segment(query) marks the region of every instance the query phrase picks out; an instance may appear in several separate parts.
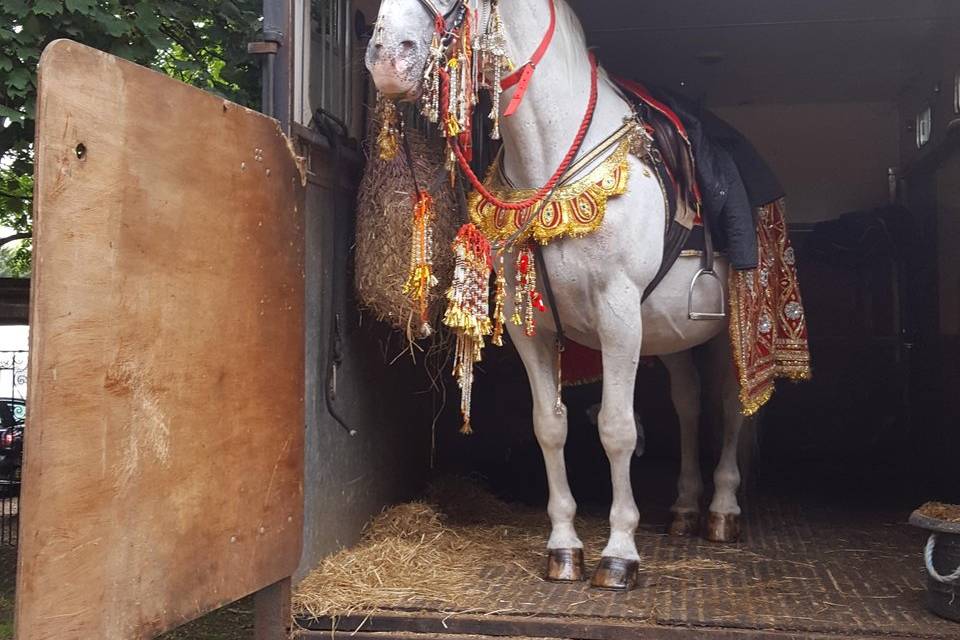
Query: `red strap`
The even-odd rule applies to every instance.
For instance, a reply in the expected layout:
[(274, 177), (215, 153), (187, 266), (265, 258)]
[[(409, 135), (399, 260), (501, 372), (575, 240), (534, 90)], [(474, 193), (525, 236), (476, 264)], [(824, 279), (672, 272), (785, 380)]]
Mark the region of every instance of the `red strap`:
[(629, 91), (666, 117), (674, 126), (685, 141), (690, 141), (685, 127), (680, 119), (672, 109), (652, 96), (646, 86), (637, 81), (616, 77), (615, 82)]
[(550, 8), (550, 21), (546, 34), (528, 62), (501, 80), (501, 89), (505, 91), (517, 85), (517, 89), (504, 114), (505, 118), (513, 115), (519, 107), (527, 90), (534, 71), (548, 50), (555, 32), (556, 22), (556, 15), (555, 0), (548, 0)]
[[(624, 89), (630, 92), (667, 118), (675, 128), (687, 146), (692, 158), (692, 145), (685, 127), (679, 117), (670, 107), (653, 97), (645, 85), (637, 81), (616, 77), (615, 82)], [(702, 199), (698, 182), (694, 181), (692, 188), (693, 194), (699, 203)], [(677, 184), (676, 179), (665, 164), (663, 164), (675, 185)]]
[(451, 146), (464, 173), (474, 188), (484, 200), (501, 209), (515, 211), (532, 207), (546, 198), (564, 175), (575, 159), (578, 151), (589, 129), (596, 107), (598, 92), (598, 64), (593, 54), (589, 53), (591, 68), (591, 88), (586, 113), (568, 152), (553, 175), (544, 186), (528, 199), (517, 202), (507, 202), (498, 198), (487, 190), (480, 179), (472, 169), (461, 148), (458, 141), (454, 138)]

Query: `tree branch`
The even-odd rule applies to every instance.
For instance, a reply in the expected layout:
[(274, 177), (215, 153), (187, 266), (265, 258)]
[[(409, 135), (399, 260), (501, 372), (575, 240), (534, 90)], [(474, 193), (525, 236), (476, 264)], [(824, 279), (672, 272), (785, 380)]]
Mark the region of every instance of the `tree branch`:
[[(161, 24), (158, 30), (183, 48), (186, 53), (197, 62), (203, 65), (206, 74), (209, 75), (209, 70), (206, 63), (199, 50), (195, 47), (193, 42), (187, 42), (190, 36), (185, 32), (175, 33), (173, 28), (166, 24)], [(224, 56), (210, 52), (204, 47), (202, 47), (209, 57), (213, 57), (227, 63), (227, 61)]]
[(28, 239), (32, 237), (32, 233), (28, 232), (21, 232), (8, 236), (0, 238), (0, 247), (4, 246), (9, 243), (14, 241)]

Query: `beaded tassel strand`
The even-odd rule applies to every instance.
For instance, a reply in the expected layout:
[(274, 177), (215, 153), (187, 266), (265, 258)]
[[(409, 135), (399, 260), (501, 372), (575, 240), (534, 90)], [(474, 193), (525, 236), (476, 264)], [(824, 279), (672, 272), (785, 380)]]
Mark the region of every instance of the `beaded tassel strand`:
[(489, 283), (492, 265), (490, 244), (479, 230), (472, 224), (466, 224), (460, 230), (454, 242), (455, 264), (453, 280), (447, 295), (448, 304), (443, 323), (457, 336), (453, 373), (461, 390), (461, 411), (463, 418), (461, 433), (468, 434), (473, 433), (470, 421), (472, 392), (475, 364), (481, 361), (485, 336), (490, 335), (492, 330), (489, 312)]
[(432, 198), (428, 192), (420, 191), (416, 196), (412, 223), (413, 227), (409, 273), (402, 290), (417, 306), (420, 318), (418, 338), (427, 338), (434, 332), (429, 321), (429, 299), (432, 289), (439, 283), (433, 272), (433, 235), (432, 222), (435, 215)]

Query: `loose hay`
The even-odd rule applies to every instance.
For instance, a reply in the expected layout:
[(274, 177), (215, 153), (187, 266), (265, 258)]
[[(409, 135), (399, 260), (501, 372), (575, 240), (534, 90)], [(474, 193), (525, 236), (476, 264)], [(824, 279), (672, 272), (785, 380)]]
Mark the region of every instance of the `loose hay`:
[(927, 502), (918, 509), (918, 513), (929, 518), (939, 520), (948, 523), (960, 523), (960, 505), (947, 504), (936, 502)]
[[(358, 545), (330, 556), (298, 585), (294, 597), (294, 608), (315, 618), (347, 616), (359, 612), (369, 616), (383, 610), (408, 608), (480, 613), (520, 611), (522, 606), (508, 598), (491, 602), (489, 567), (510, 567), (530, 581), (542, 582), (548, 525), (543, 508), (531, 508), (503, 502), (475, 481), (463, 478), (448, 478), (433, 484), (427, 491), (427, 500), (400, 505), (386, 510), (368, 524)], [(699, 572), (730, 570), (732, 563), (706, 558), (688, 558), (677, 561), (648, 561), (643, 564), (643, 572), (694, 579)], [(599, 518), (578, 519), (577, 529), (587, 546), (587, 562), (591, 567), (598, 561), (608, 530), (606, 522)]]
[[(368, 148), (366, 165), (359, 191), (357, 205), (355, 289), (360, 306), (370, 311), (377, 319), (388, 322), (396, 329), (404, 331), (410, 341), (419, 324), (416, 320), (419, 312), (415, 303), (401, 292), (408, 275), (412, 234), (412, 219), (415, 188), (405, 154), (399, 153), (390, 161), (381, 160), (375, 148)], [(454, 191), (444, 170), (444, 154), (439, 142), (409, 127), (406, 133), (420, 187), (428, 189), (434, 199), (436, 216), (433, 228), (434, 272), (439, 282), (432, 292), (429, 304), (429, 316), (435, 329), (439, 323), (444, 295), (451, 282), (454, 262), (451, 246), (462, 220)], [(371, 145), (375, 143), (379, 122), (371, 116), (367, 139)]]
[[(569, 621), (617, 617), (632, 623), (751, 629), (787, 629), (798, 635), (838, 632), (905, 637), (948, 637), (931, 617), (918, 616), (922, 576), (915, 569), (915, 532), (907, 526), (888, 528), (886, 516), (849, 521), (850, 515), (833, 510), (804, 515), (801, 510), (776, 503), (753, 509), (750, 530), (764, 533), (733, 546), (721, 546), (693, 539), (673, 539), (659, 532), (661, 524), (642, 524), (638, 539), (643, 558), (638, 589), (628, 595), (593, 591), (587, 584), (557, 585), (542, 581), (548, 524), (543, 509), (505, 503), (468, 480), (456, 479), (432, 486), (426, 500), (386, 510), (367, 527), (360, 545), (330, 558), (298, 587), (294, 601), (299, 619), (317, 617), (321, 624), (355, 614), (348, 632), (386, 611), (403, 612), (427, 621), (450, 620), (459, 615), (534, 615)], [(595, 565), (609, 531), (603, 515), (578, 519), (577, 530), (586, 546), (588, 569)]]
[[(490, 602), (489, 567), (511, 567), (531, 581), (542, 582), (549, 519), (543, 509), (505, 503), (471, 479), (453, 478), (434, 483), (427, 491), (428, 502), (421, 501), (400, 505), (386, 510), (367, 525), (359, 544), (329, 557), (299, 584), (294, 595), (294, 608), (316, 618), (344, 616), (359, 612), (368, 616), (387, 609), (431, 607), (443, 611), (466, 611), (482, 603), (487, 611), (507, 612), (515, 609), (510, 601)], [(606, 523), (595, 519), (578, 520), (578, 530), (589, 546), (587, 562), (596, 564), (607, 530)]]
[(445, 516), (437, 506), (423, 502), (414, 502), (386, 510), (367, 526), (360, 544), (330, 557), (298, 585), (294, 598), (295, 607), (315, 617), (346, 615), (359, 611), (370, 613), (389, 608), (401, 608), (416, 602), (419, 606), (425, 601), (441, 609), (461, 609), (464, 604), (483, 597), (487, 590), (483, 586), (483, 569), (493, 560), (516, 563), (534, 576), (536, 569), (524, 565), (543, 543), (542, 532), (532, 536), (525, 528), (504, 524), (449, 527)]

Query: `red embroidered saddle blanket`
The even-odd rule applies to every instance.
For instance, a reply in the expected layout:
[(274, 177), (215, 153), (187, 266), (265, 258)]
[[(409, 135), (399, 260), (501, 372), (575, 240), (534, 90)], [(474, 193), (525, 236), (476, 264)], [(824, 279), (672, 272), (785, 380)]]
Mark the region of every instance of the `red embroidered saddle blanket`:
[[(806, 321), (797, 275), (795, 253), (788, 236), (785, 218), (786, 201), (782, 199), (759, 208), (757, 229), (759, 250), (759, 268), (751, 270), (729, 270), (729, 334), (739, 383), (742, 412), (751, 416), (770, 399), (776, 379), (806, 380), (811, 377)], [(602, 378), (602, 360), (599, 352), (571, 342), (563, 355), (562, 363), (564, 384), (572, 385), (598, 381)]]

